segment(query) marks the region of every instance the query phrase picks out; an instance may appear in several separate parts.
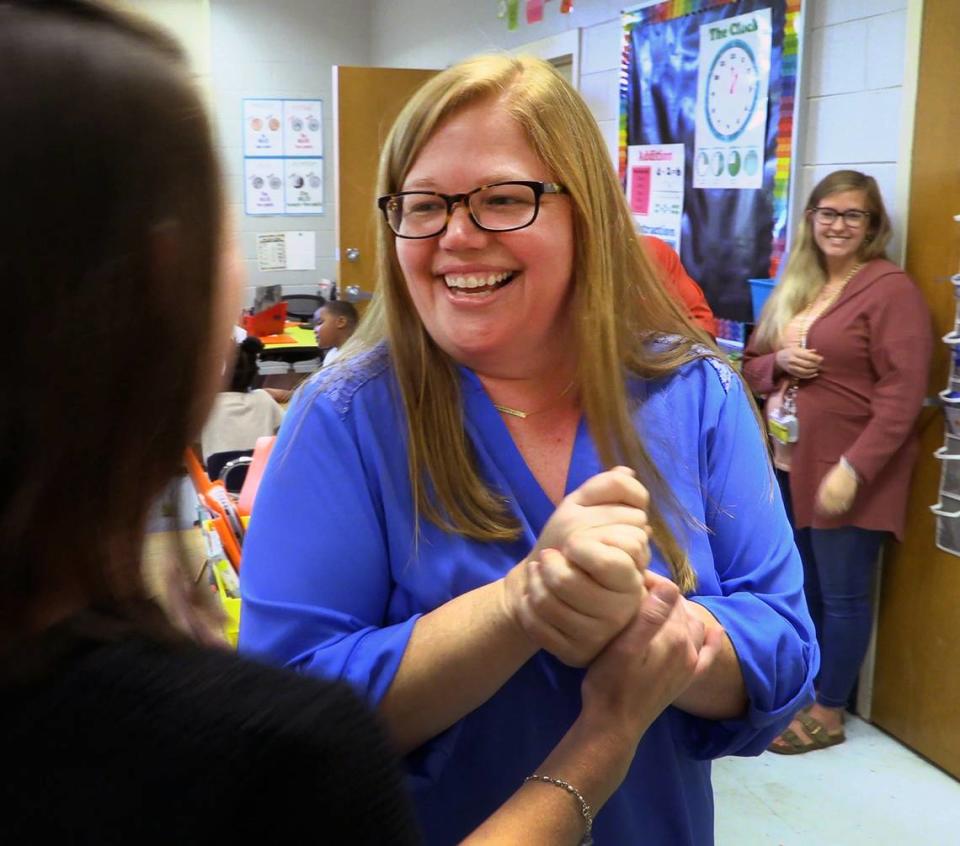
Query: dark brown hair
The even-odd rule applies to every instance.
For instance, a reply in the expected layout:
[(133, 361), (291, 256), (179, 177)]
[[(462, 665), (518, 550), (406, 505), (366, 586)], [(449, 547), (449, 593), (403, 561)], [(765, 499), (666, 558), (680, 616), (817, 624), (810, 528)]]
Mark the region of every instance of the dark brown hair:
[(343, 300), (334, 300), (326, 302), (323, 307), (331, 317), (344, 317), (349, 328), (353, 331), (356, 327), (359, 321), (359, 316), (356, 308), (351, 302)]
[(0, 110), (6, 125), (0, 144), (0, 181), (5, 212), (0, 237), (0, 278), (7, 366), (0, 424), (0, 635), (34, 626), (37, 616), (63, 601), (118, 608), (135, 603), (145, 594), (138, 561), (148, 507), (178, 468), (183, 449), (203, 421), (197, 398), (210, 352), (212, 311), (218, 270), (222, 200), (208, 122), (177, 44), (156, 28), (95, 2), (48, 2), (0, 2)]
[(264, 347), (263, 342), (255, 336), (249, 336), (236, 346), (236, 351), (229, 391), (244, 393), (250, 390), (258, 373), (258, 368), (257, 364), (258, 358)]

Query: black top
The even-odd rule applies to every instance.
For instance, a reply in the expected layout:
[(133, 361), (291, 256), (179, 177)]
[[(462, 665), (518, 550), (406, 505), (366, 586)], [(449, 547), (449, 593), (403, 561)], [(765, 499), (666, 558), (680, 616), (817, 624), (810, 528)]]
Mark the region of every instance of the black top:
[(356, 696), (344, 685), (321, 682), (186, 643), (164, 642), (128, 632), (119, 637), (92, 636), (81, 627), (66, 624), (0, 660), (0, 843), (42, 842), (107, 844), (256, 843), (414, 844), (419, 841), (397, 767), (380, 728)]

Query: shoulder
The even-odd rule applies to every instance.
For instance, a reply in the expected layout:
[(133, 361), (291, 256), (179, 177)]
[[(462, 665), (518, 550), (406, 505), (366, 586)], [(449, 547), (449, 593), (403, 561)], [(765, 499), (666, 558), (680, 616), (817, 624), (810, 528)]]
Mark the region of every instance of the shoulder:
[(869, 263), (865, 269), (867, 276), (862, 290), (867, 298), (866, 302), (870, 310), (889, 319), (902, 320), (913, 322), (928, 320), (929, 308), (921, 290), (907, 273), (897, 265), (885, 259), (877, 259)]
[[(204, 830), (204, 817), (195, 812), (228, 791), (233, 802), (255, 802), (245, 823), (258, 832), (263, 820), (285, 837), (318, 813), (342, 826), (352, 821), (367, 828), (379, 824), (402, 832), (408, 827), (397, 767), (380, 726), (358, 697), (343, 684), (307, 678), (240, 658), (234, 653), (184, 644), (159, 643), (138, 635), (88, 646), (40, 685), (32, 683), (19, 698), (18, 712), (28, 721), (39, 761), (50, 750), (82, 771), (90, 759), (97, 762), (92, 779), (113, 783), (119, 797), (135, 794), (147, 807), (163, 802), (147, 788), (160, 776), (180, 785), (178, 816), (157, 820), (158, 831), (175, 830), (183, 820)], [(5, 711), (9, 728), (13, 696), (8, 689)], [(63, 779), (50, 779), (54, 791), (66, 790)], [(371, 833), (352, 842), (379, 843)], [(117, 831), (126, 831), (126, 817), (117, 822)], [(81, 806), (84, 815), (97, 805), (93, 804)], [(357, 816), (370, 813), (370, 822)]]
[(279, 406), (275, 399), (264, 389), (256, 389), (245, 395), (246, 401), (252, 404), (262, 405), (268, 407)]
[(904, 270), (889, 260), (883, 259), (874, 259), (867, 264), (862, 271), (874, 292), (878, 294), (882, 291), (884, 295), (893, 291), (902, 290), (916, 290), (916, 285)]
[(148, 722), (175, 747), (203, 746), (208, 752), (214, 749), (224, 758), (274, 760), (278, 766), (312, 768), (311, 760), (333, 768), (346, 766), (348, 756), (364, 756), (366, 748), (376, 752), (382, 739), (379, 726), (355, 693), (344, 684), (303, 677), (291, 671), (264, 665), (229, 652), (190, 645), (169, 646), (136, 637), (92, 651), (74, 671), (87, 686), (98, 691), (97, 698), (104, 719), (135, 733), (135, 724)]
[[(737, 375), (728, 362), (717, 353), (702, 344), (693, 344), (689, 349), (689, 358), (667, 375), (653, 381), (652, 387), (657, 390), (699, 390), (726, 395), (738, 381)], [(666, 356), (681, 349), (683, 339), (675, 335), (659, 335), (649, 340), (648, 349), (660, 356)]]
[(361, 393), (375, 394), (386, 388), (391, 378), (391, 357), (386, 343), (382, 342), (373, 348), (345, 359), (339, 359), (319, 371), (307, 381), (299, 391), (298, 400), (314, 406), (317, 402), (326, 402), (334, 408), (339, 416), (344, 417), (350, 412), (356, 398)]
[(731, 401), (735, 404), (743, 400), (744, 393), (739, 375), (715, 353), (704, 347), (696, 346), (691, 349), (692, 357), (677, 366), (665, 375), (654, 378), (631, 381), (631, 394), (638, 403), (639, 423), (648, 433), (659, 432), (676, 444), (685, 443), (690, 439), (697, 442), (725, 416), (725, 410)]

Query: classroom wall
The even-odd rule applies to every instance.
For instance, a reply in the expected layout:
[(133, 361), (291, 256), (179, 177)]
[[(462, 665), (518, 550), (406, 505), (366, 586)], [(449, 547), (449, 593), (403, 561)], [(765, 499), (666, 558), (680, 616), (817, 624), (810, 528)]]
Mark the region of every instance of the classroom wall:
[(804, 59), (806, 85), (802, 105), (799, 144), (799, 159), (794, 190), (794, 209), (796, 213), (817, 181), (837, 168), (854, 168), (875, 176), (894, 221), (895, 236), (889, 253), (894, 261), (902, 262), (905, 238), (908, 183), (905, 178), (910, 165), (914, 89), (908, 60), (917, 61), (907, 49), (909, 39), (920, 40), (908, 24), (908, 0), (809, 0), (806, 49)]
[(209, 21), (210, 15), (209, 0), (126, 0), (126, 5), (132, 9), (144, 14), (176, 34), (187, 53), (191, 66), (204, 90), (208, 93), (210, 66), (210, 34)]
[[(895, 219), (896, 231), (891, 257), (900, 260), (905, 227), (900, 211), (906, 208), (906, 184), (902, 172), (910, 159), (909, 124), (912, 120), (912, 88), (904, 98), (908, 3), (919, 4), (921, 0), (805, 0), (806, 36), (804, 63), (805, 87), (801, 90), (796, 155), (794, 210), (800, 209), (810, 189), (821, 177), (838, 168), (860, 168), (876, 177)], [(581, 27), (581, 91), (601, 126), (614, 160), (616, 159), (621, 8), (642, 5), (598, 0), (577, 0), (573, 14), (560, 15), (558, 2), (547, 3), (544, 22), (528, 26), (522, 18), (518, 31), (508, 33), (505, 22), (496, 19), (489, 5), (466, 0), (450, 0), (440, 5), (433, 0), (373, 0), (373, 58), (377, 64), (403, 66), (441, 66), (476, 52), (512, 48), (572, 28)]]
[[(336, 278), (335, 207), (332, 114), (332, 68), (333, 64), (362, 65), (371, 63), (371, 8), (368, 0), (210, 0), (211, 38), (211, 76), (218, 136), (226, 173), (231, 215), (236, 222), (247, 271), (248, 302), (252, 301), (252, 288), (259, 284), (282, 284), (286, 293), (315, 292), (318, 278)], [(245, 216), (243, 202), (242, 99), (247, 97), (280, 98), (318, 98), (323, 99), (325, 212), (322, 216)], [(256, 233), (295, 230), (316, 231), (317, 244), (317, 271), (259, 272), (256, 262)]]
[(572, 14), (560, 14), (560, 0), (545, 3), (543, 22), (526, 24), (521, 1), (520, 25), (516, 31), (508, 31), (506, 21), (496, 18), (496, 3), (455, 0), (439, 3), (434, 0), (406, 0), (402, 4), (389, 0), (372, 0), (372, 50), (374, 63), (383, 66), (410, 67), (442, 67), (474, 54), (514, 48), (571, 30), (580, 29), (580, 90), (590, 106), (604, 134), (612, 159), (616, 162), (617, 128), (619, 112), (618, 87), (621, 36), (620, 21), (621, 8), (640, 5), (610, 0), (576, 0)]
[[(319, 277), (335, 278), (335, 216), (332, 159), (331, 68), (335, 64), (439, 68), (474, 53), (516, 47), (569, 31), (580, 31), (580, 89), (600, 124), (614, 161), (617, 142), (620, 9), (630, 4), (608, 0), (577, 0), (572, 14), (560, 15), (558, 0), (546, 3), (543, 23), (526, 24), (522, 12), (519, 29), (509, 33), (505, 21), (496, 18), (496, 3), (469, 0), (246, 0), (130, 0), (170, 23), (202, 65), (202, 28), (196, 25), (198, 11), (205, 8), (209, 23), (209, 68), (215, 117), (229, 185), (232, 216), (237, 222), (251, 285), (281, 282), (289, 291), (312, 289)], [(894, 218), (896, 234), (891, 257), (900, 260), (904, 239), (913, 98), (912, 70), (919, 33), (911, 29), (909, 9), (921, 6), (923, 0), (805, 0), (804, 87), (798, 102), (794, 210), (800, 208), (811, 186), (823, 175), (842, 166), (862, 169), (877, 177)], [(323, 217), (248, 217), (243, 214), (240, 114), (242, 97), (320, 97), (324, 100), (326, 213)], [(255, 233), (300, 228), (317, 231), (318, 271), (261, 273), (255, 263)]]

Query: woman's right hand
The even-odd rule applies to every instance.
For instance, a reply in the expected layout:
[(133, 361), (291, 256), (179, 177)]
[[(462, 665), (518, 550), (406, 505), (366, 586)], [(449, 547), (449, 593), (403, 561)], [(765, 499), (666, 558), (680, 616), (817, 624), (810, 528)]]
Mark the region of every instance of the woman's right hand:
[(529, 556), (509, 573), (504, 580), (506, 611), (532, 641), (570, 666), (586, 666), (634, 617), (639, 599), (644, 594), (643, 575), (650, 557), (646, 510), (649, 495), (629, 468), (617, 468), (594, 476), (561, 502)]
[(783, 372), (799, 379), (808, 379), (817, 376), (824, 357), (818, 354), (814, 350), (795, 345), (785, 347), (776, 352), (775, 358), (777, 367)]

